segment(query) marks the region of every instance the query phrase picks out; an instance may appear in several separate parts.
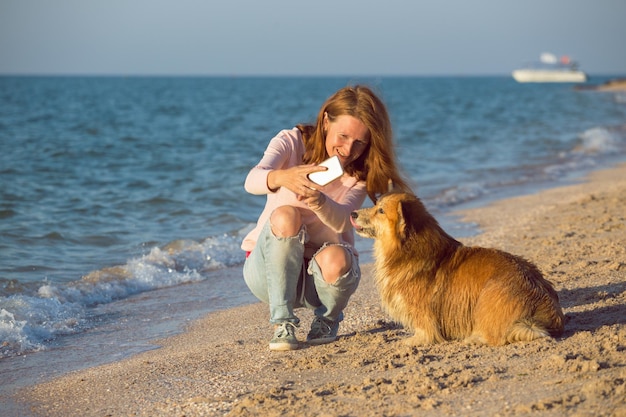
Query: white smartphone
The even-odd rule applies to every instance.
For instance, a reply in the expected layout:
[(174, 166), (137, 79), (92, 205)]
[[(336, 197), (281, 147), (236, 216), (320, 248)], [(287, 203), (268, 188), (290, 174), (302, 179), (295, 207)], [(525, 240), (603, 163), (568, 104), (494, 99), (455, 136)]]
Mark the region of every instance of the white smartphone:
[(343, 174), (343, 169), (340, 162), (338, 157), (336, 155), (319, 164), (320, 166), (324, 166), (328, 168), (326, 171), (320, 171), (311, 173), (308, 175), (309, 179), (319, 185), (323, 186), (342, 176)]

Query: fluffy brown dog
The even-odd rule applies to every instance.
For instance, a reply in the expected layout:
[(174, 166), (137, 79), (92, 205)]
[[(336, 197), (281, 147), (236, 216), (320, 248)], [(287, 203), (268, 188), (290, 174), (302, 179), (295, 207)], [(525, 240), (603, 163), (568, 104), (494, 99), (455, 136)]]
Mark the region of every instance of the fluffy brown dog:
[(464, 246), (446, 233), (417, 197), (411, 194), (392, 192), (381, 197), (374, 207), (355, 211), (350, 217), (358, 235), (374, 239), (375, 279), (381, 295), (383, 306), (393, 319), (415, 333), (408, 342), (412, 344), (438, 343), (447, 340), (462, 339), (468, 342), (498, 345), (519, 341), (529, 341), (543, 337), (561, 335), (564, 327), (564, 318), (556, 291), (533, 264), (521, 258), (499, 250)]

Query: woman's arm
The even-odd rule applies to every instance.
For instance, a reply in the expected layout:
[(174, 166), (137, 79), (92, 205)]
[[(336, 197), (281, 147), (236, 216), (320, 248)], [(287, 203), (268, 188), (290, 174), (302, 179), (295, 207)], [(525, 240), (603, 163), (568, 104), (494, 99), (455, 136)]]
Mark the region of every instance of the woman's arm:
[(351, 212), (361, 207), (367, 195), (366, 190), (365, 182), (358, 182), (337, 202), (323, 193), (317, 204), (314, 203), (308, 204), (322, 222), (333, 229), (336, 233), (342, 233), (352, 228), (350, 217)]
[(272, 138), (266, 149), (262, 158), (256, 166), (250, 170), (246, 178), (244, 185), (245, 190), (251, 194), (258, 195), (269, 194), (277, 191), (278, 187), (273, 189), (268, 182), (268, 177), (271, 172), (281, 169), (288, 165), (291, 155), (294, 151), (292, 142), (287, 139), (284, 132), (281, 132), (273, 138)]

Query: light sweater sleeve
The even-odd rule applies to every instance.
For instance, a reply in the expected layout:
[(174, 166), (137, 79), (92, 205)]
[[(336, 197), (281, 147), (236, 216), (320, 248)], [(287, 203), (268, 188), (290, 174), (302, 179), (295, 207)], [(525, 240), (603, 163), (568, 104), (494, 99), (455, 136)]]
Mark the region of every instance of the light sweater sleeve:
[(244, 189), (249, 193), (255, 195), (261, 195), (273, 193), (275, 191), (268, 188), (267, 181), (267, 177), (271, 171), (287, 167), (291, 158), (294, 153), (293, 142), (286, 139), (284, 135), (290, 131), (283, 131), (273, 138), (268, 145), (261, 160), (255, 167), (251, 169), (246, 178), (244, 185)]
[(348, 192), (335, 200), (331, 197), (327, 195), (323, 204), (314, 210), (315, 213), (322, 222), (333, 229), (336, 233), (343, 233), (352, 229), (350, 218), (352, 211), (359, 209), (362, 205), (367, 195), (366, 190), (365, 182), (360, 181), (350, 188)]

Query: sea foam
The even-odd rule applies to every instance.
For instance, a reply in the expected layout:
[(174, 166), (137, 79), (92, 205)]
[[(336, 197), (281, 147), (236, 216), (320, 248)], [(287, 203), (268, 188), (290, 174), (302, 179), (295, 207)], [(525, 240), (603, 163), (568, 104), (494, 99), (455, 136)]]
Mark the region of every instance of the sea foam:
[(186, 240), (174, 241), (163, 247), (153, 247), (148, 254), (129, 260), (126, 264), (94, 271), (84, 276), (79, 280), (63, 284), (46, 282), (37, 286), (32, 293), (13, 294), (0, 297), (0, 357), (13, 356), (44, 349), (50, 341), (61, 335), (72, 334), (91, 327), (90, 308), (100, 304), (108, 303), (151, 290), (205, 280), (209, 276), (208, 272), (230, 267), (242, 262), (244, 253), (239, 249), (240, 236), (224, 235), (208, 238), (201, 242)]

